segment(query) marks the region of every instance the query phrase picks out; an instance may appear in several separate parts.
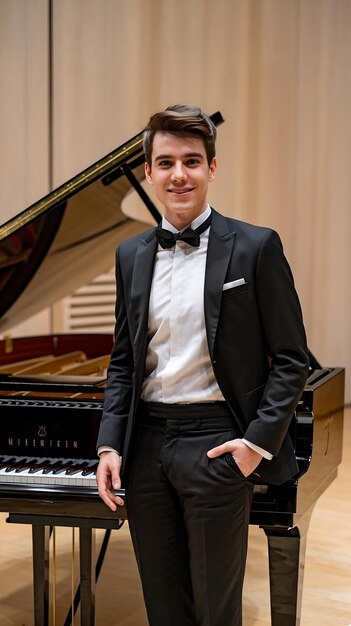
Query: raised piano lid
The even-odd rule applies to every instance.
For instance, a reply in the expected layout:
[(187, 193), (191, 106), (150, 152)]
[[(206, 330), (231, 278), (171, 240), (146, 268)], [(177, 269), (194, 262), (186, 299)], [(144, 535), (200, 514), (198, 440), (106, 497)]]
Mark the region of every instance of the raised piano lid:
[(120, 168), (128, 166), (134, 170), (133, 174), (139, 182), (144, 176), (143, 168), (142, 133), (130, 140), (25, 210), (0, 228), (0, 332), (10, 328), (70, 293), (113, 265), (116, 245), (124, 239), (149, 228), (148, 224), (131, 219), (122, 212), (121, 203), (133, 186)]
[[(140, 181), (144, 178), (144, 158), (141, 132), (112, 152), (95, 163), (0, 227), (0, 333), (14, 326), (74, 291), (114, 265), (114, 251), (119, 242), (144, 230), (160, 219), (160, 214), (140, 185)], [(152, 216), (148, 223), (134, 220), (122, 212), (122, 201), (133, 187), (138, 191)], [(210, 116), (216, 125), (223, 121), (221, 114), (217, 112)]]

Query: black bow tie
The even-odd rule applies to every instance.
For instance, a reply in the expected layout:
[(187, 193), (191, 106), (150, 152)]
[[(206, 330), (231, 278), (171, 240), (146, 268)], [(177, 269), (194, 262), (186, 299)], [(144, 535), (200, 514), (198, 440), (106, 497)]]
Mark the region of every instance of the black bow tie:
[(199, 247), (200, 243), (200, 235), (210, 226), (211, 222), (211, 213), (208, 218), (197, 228), (194, 230), (189, 227), (185, 228), (182, 232), (174, 233), (166, 229), (159, 227), (156, 228), (156, 235), (158, 242), (162, 248), (167, 249), (174, 247), (177, 241), (181, 240), (194, 247)]

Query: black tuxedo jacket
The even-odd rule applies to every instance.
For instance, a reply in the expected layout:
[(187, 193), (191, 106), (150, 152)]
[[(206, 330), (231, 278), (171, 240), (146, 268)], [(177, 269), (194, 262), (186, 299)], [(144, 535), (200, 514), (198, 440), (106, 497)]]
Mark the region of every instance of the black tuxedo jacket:
[[(279, 237), (275, 231), (225, 217), (212, 210), (212, 221), (208, 244), (204, 296), (205, 317), (209, 352), (217, 381), (242, 436), (273, 454), (274, 458), (270, 461), (263, 459), (257, 470), (263, 479), (274, 484), (284, 483), (298, 471), (288, 427), (304, 387), (308, 370), (308, 355), (300, 305), (294, 286), (292, 274), (283, 252)], [(116, 320), (116, 340), (112, 351), (105, 396), (104, 408), (97, 446), (108, 445), (122, 452), (124, 483), (127, 477), (130, 463), (134, 428), (143, 380), (147, 345), (148, 306), (157, 242), (154, 228), (121, 243), (117, 251), (116, 265), (117, 287)], [(244, 278), (246, 283), (223, 291), (223, 284)]]

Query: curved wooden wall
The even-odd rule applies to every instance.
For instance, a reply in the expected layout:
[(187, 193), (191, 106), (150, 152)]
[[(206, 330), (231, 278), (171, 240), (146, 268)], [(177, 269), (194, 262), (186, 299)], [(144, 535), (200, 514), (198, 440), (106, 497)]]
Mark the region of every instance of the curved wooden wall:
[[(53, 185), (57, 185), (142, 128), (151, 113), (172, 103), (185, 101), (197, 104), (209, 112), (220, 109), (227, 122), (219, 130), (218, 152), (219, 174), (211, 190), (211, 202), (224, 213), (278, 229), (293, 269), (304, 312), (310, 348), (323, 365), (344, 365), (348, 368), (347, 398), (351, 401), (351, 330), (349, 310), (351, 305), (350, 269), (351, 205), (351, 114), (351, 1), (342, 0), (219, 0), (215, 3), (209, 0), (51, 0), (0, 0), (2, 81), (13, 86), (1, 98), (1, 119), (5, 140), (0, 147), (2, 160), (17, 146), (18, 164), (13, 155), (5, 164), (1, 191), (7, 209), (15, 210), (23, 201), (46, 191), (48, 156), (44, 148), (48, 120), (43, 106), (46, 84), (47, 47), (32, 35), (34, 27), (45, 32), (45, 15), (52, 6), (53, 94)], [(13, 26), (15, 18), (22, 26)]]

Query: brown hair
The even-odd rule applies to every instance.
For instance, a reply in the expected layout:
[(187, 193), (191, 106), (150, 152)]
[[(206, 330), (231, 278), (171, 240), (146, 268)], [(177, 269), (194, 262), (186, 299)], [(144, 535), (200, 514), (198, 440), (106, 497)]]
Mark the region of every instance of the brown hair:
[(209, 117), (198, 108), (190, 105), (179, 104), (169, 107), (165, 110), (152, 115), (144, 131), (143, 144), (146, 162), (151, 166), (153, 140), (156, 132), (163, 132), (176, 133), (188, 135), (194, 134), (199, 136), (203, 139), (209, 166), (215, 154), (215, 145), (217, 132), (215, 126)]

